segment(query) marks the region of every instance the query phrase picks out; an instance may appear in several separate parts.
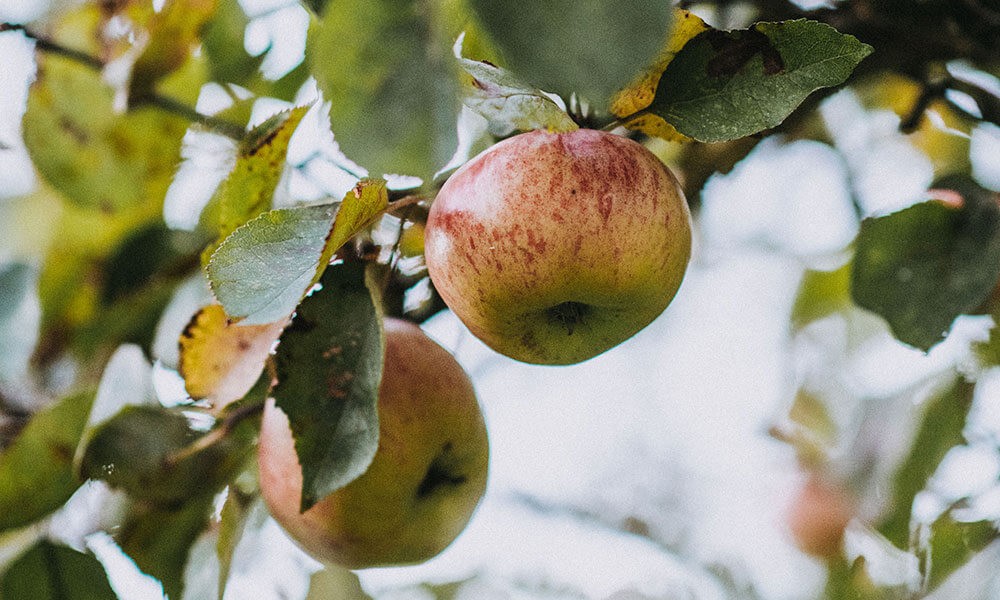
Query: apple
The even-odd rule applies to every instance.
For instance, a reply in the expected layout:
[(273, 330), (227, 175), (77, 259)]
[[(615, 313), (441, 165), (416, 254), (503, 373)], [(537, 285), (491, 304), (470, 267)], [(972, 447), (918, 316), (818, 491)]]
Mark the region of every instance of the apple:
[(807, 480), (793, 500), (787, 517), (790, 530), (797, 547), (805, 553), (818, 558), (833, 558), (841, 552), (845, 528), (857, 513), (857, 503), (854, 497), (845, 487), (813, 473)]
[(645, 147), (627, 138), (601, 131), (582, 129), (566, 133), (551, 133), (539, 130), (508, 138), (468, 161), (447, 180), (432, 204), (425, 231), (425, 259), (432, 282), (446, 304), (477, 337), (499, 353), (527, 363), (561, 365), (585, 361), (625, 341), (650, 323), (668, 306), (680, 286), (691, 252), (691, 215), (677, 180), (668, 168)]
[(393, 319), (385, 319), (385, 359), (378, 400), (380, 437), (377, 451), (368, 470), (354, 481), (324, 498), (304, 513), (299, 511), (303, 479), (287, 416), (269, 399), (262, 418), (258, 457), (261, 493), (272, 516), (299, 546), (319, 561), (354, 569), (422, 562), (444, 550), (466, 526), (485, 490), (488, 466), (488, 440), (484, 421), (469, 377), (453, 357), (412, 323)]

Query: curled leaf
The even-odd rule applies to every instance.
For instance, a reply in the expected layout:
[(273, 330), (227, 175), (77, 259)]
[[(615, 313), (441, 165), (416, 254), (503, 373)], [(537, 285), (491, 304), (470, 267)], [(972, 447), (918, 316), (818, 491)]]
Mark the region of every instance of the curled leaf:
[(498, 136), (506, 136), (516, 130), (525, 131), (536, 129), (544, 129), (555, 132), (572, 131), (578, 127), (565, 111), (543, 92), (520, 81), (511, 73), (489, 62), (472, 60), (462, 56), (463, 33), (455, 43), (453, 51), (466, 76), (462, 77), (463, 103), (488, 120), (491, 132)]

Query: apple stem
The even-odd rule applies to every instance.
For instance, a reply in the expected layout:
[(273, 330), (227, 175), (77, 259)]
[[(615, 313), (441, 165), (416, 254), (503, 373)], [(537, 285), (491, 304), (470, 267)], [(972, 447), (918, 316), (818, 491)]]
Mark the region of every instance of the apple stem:
[(168, 455), (164, 462), (169, 466), (175, 465), (225, 439), (236, 427), (240, 423), (246, 419), (261, 414), (264, 409), (264, 402), (254, 402), (238, 407), (221, 419), (215, 427), (188, 445)]
[(602, 127), (600, 131), (605, 131), (609, 132), (619, 127), (624, 127), (628, 123), (647, 114), (651, 113), (650, 107), (646, 107), (630, 114), (625, 116), (619, 117)]

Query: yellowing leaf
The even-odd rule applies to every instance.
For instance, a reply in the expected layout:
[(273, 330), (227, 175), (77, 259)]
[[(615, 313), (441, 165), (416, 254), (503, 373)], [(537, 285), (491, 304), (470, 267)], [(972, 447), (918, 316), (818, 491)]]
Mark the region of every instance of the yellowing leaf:
[(275, 115), (249, 132), (241, 144), (235, 168), (220, 189), (220, 237), (224, 237), (249, 220), (270, 208), (274, 192), (285, 166), (289, 140), (310, 107), (302, 106)]
[(287, 320), (261, 325), (238, 325), (230, 323), (221, 305), (213, 304), (204, 307), (193, 317), (181, 336), (179, 370), (184, 379), (187, 391), (194, 398), (210, 398), (216, 410), (242, 397), (249, 391), (260, 375), (270, 350), (286, 325)]
[[(657, 56), (655, 62), (646, 69), (628, 86), (617, 93), (612, 99), (610, 106), (611, 113), (620, 118), (629, 116), (649, 106), (652, 102), (662, 74), (677, 53), (690, 39), (710, 28), (702, 19), (688, 11), (679, 8), (674, 11), (673, 27), (664, 47)], [(644, 114), (627, 122), (624, 126), (650, 135), (672, 141), (683, 141), (691, 139), (679, 133), (663, 119), (655, 114)]]
[(377, 217), (381, 215), (388, 205), (388, 194), (385, 180), (379, 179), (365, 179), (360, 181), (344, 198), (337, 212), (332, 231), (324, 252), (323, 256), (326, 261), (342, 246), (352, 237), (374, 222)]

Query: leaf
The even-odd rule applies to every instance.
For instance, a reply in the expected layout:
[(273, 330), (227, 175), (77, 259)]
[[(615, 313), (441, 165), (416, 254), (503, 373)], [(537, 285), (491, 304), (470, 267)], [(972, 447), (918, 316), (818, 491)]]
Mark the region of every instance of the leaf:
[(41, 541), (10, 566), (0, 581), (0, 597), (9, 600), (116, 600), (117, 596), (112, 589), (103, 566), (94, 556), (46, 541)]
[(81, 459), (80, 470), (85, 477), (103, 480), (126, 491), (132, 498), (149, 501), (164, 506), (176, 506), (187, 499), (216, 494), (225, 484), (247, 457), (248, 449), (234, 436), (224, 436), (214, 443), (202, 444), (209, 434), (193, 429), (187, 418), (178, 412), (155, 406), (128, 406), (94, 432)]
[(456, 42), (453, 53), (468, 76), (462, 78), (464, 104), (488, 120), (491, 133), (498, 136), (507, 136), (516, 130), (525, 131), (540, 129), (556, 132), (566, 132), (579, 128), (570, 116), (551, 99), (542, 92), (518, 81), (512, 74), (488, 62), (462, 58), (463, 33)]
[(456, 120), (460, 104), (456, 86), (456, 70), (448, 51), (457, 33), (444, 26), (448, 21), (440, 2), (405, 0), (338, 0), (335, 10), (326, 10), (311, 28), (306, 54), (312, 72), (325, 99), (331, 103), (330, 120), (336, 141), (347, 156), (374, 174), (396, 173), (417, 176), (427, 180), (453, 155), (457, 143)]
[(248, 527), (258, 530), (264, 525), (270, 516), (264, 504), (259, 499), (245, 494), (231, 485), (221, 511), (216, 549), (216, 555), (220, 564), (218, 587), (219, 585), (218, 598), (224, 598), (226, 585), (230, 577), (233, 561), (237, 548), (247, 531)]
[[(709, 28), (700, 17), (684, 9), (674, 8), (673, 15), (673, 24), (666, 42), (657, 55), (653, 63), (647, 67), (626, 87), (615, 94), (610, 103), (610, 113), (620, 118), (629, 116), (649, 106), (652, 102), (662, 74), (674, 57), (690, 39)], [(655, 114), (646, 113), (626, 122), (625, 126), (649, 135), (672, 141), (683, 141), (689, 139), (676, 131), (674, 127)]]
[(303, 474), (302, 511), (306, 510), (322, 498), (360, 476), (368, 467), (378, 446), (377, 396), (381, 378), (384, 343), (378, 306), (363, 280), (362, 267), (354, 263), (331, 267), (323, 276), (321, 289), (310, 296), (301, 304), (292, 323), (283, 336), (275, 357), (278, 383), (272, 392), (277, 404), (289, 418)]
[(213, 496), (203, 495), (177, 508), (133, 508), (136, 512), (130, 515), (114, 536), (124, 552), (134, 561), (141, 571), (159, 580), (167, 596), (172, 599), (183, 597), (184, 582), (183, 575), (191, 549), (209, 523), (213, 507)]
[(799, 286), (792, 312), (791, 319), (794, 328), (799, 329), (812, 322), (839, 311), (849, 308), (852, 304), (850, 293), (850, 281), (852, 270), (850, 262), (832, 271), (807, 270), (804, 274)]
[(147, 33), (149, 40), (134, 63), (129, 84), (129, 98), (130, 104), (142, 100), (154, 92), (157, 82), (164, 77), (180, 68), (189, 59), (199, 40), (199, 33), (215, 12), (217, 0), (167, 0), (159, 11), (149, 20)]
[(883, 517), (878, 529), (888, 539), (899, 548), (908, 548), (913, 501), (919, 491), (923, 490), (945, 455), (951, 448), (965, 442), (962, 434), (973, 396), (975, 386), (955, 374), (947, 384), (934, 390), (926, 401), (920, 424), (912, 443), (909, 454), (898, 467), (892, 481), (892, 500), (889, 504), (891, 511)]
[(953, 511), (948, 510), (930, 525), (930, 561), (929, 586), (933, 589), (957, 569), (966, 564), (973, 555), (982, 550), (999, 537), (996, 523), (987, 520), (983, 521), (965, 522), (956, 519)]
[(980, 363), (985, 367), (989, 367), (1000, 366), (1000, 326), (995, 324), (990, 330), (988, 339), (980, 342), (975, 342), (972, 347)]
[(328, 205), (274, 210), (257, 217), (230, 235), (212, 256), (206, 269), (213, 291), (231, 319), (241, 319), (241, 324), (256, 325), (278, 321), (290, 315), (308, 291), (319, 279), (334, 253), (353, 236), (369, 225), (389, 204), (384, 180), (362, 180), (352, 191), (348, 192), (334, 216), (334, 206)]
[(196, 313), (182, 333), (179, 341), (180, 351), (179, 371), (184, 379), (187, 392), (195, 399), (210, 398), (217, 409), (244, 396), (261, 374), (265, 361), (285, 326), (284, 320), (264, 325), (236, 325), (229, 322), (221, 305), (213, 304), (204, 307)]
[(124, 407), (143, 405), (160, 406), (153, 388), (152, 369), (140, 347), (133, 345), (123, 345), (116, 350), (106, 364), (82, 434), (75, 449), (74, 463), (77, 467), (92, 436), (98, 428), (112, 418)]
[(758, 23), (749, 29), (729, 32), (708, 30), (691, 39), (670, 62), (661, 76), (654, 99), (648, 110), (676, 128), (678, 132), (698, 140), (712, 142), (738, 139), (778, 125), (814, 90), (843, 83), (862, 59), (872, 52), (871, 47), (822, 23), (805, 20), (795, 20), (777, 23)]
[(270, 209), (274, 193), (285, 167), (289, 140), (310, 107), (302, 106), (274, 115), (250, 131), (241, 142), (235, 167), (218, 191), (219, 199), (219, 234), (221, 239), (252, 219)]
[(852, 297), (857, 304), (884, 317), (899, 340), (926, 351), (944, 337), (956, 316), (973, 312), (992, 291), (1000, 275), (1000, 212), (993, 195), (964, 178), (950, 178), (937, 183), (938, 187), (957, 191), (965, 199), (961, 207), (936, 201), (923, 202), (887, 216), (864, 219), (856, 243), (856, 253), (852, 275)]
[(73, 460), (75, 451), (94, 401), (94, 393), (87, 392), (69, 396), (35, 415), (10, 445), (0, 455), (0, 531), (24, 526), (38, 520), (62, 506), (82, 484), (73, 471)]
[(249, 19), (238, 0), (218, 0), (218, 6), (213, 15), (201, 32), (202, 46), (207, 57), (211, 79), (218, 82), (228, 82), (245, 85), (256, 75), (267, 53), (264, 52), (257, 56), (251, 56), (245, 51), (244, 40)]
[(560, 0), (514, 3), (501, 0), (471, 0), (471, 5), (485, 29), (506, 59), (506, 65), (519, 77), (542, 89), (555, 92), (567, 98), (574, 92), (595, 105), (603, 107), (613, 94), (628, 84), (634, 75), (649, 64), (660, 48), (671, 25), (671, 3), (657, 0), (627, 0), (616, 2), (597, 0)]
[(252, 453), (257, 425), (244, 417), (257, 411), (262, 407), (272, 381), (269, 374), (260, 377), (240, 402), (229, 404), (209, 431), (197, 427), (180, 411), (159, 406), (127, 406), (110, 419), (103, 422), (92, 434), (80, 460), (80, 471), (87, 477), (104, 480), (113, 486), (124, 489), (132, 498), (149, 501), (164, 506), (178, 506), (189, 500), (218, 493), (238, 473)]
[(22, 125), (25, 144), (39, 173), (70, 201), (108, 213), (119, 212), (140, 206), (158, 207), (162, 201), (177, 164), (181, 139), (188, 125), (184, 119), (161, 110), (145, 108), (118, 115), (112, 108), (113, 91), (101, 79), (99, 73), (68, 59), (50, 54), (39, 58), (39, 76), (30, 89)]

